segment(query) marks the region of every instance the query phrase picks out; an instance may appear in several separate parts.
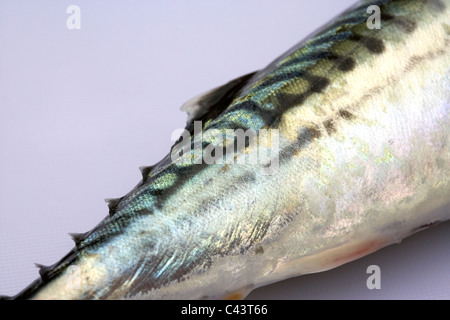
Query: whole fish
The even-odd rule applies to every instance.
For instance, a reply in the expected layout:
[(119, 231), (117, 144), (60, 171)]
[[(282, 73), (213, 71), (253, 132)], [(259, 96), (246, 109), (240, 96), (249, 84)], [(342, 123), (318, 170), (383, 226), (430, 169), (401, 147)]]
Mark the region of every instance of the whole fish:
[(186, 129), (168, 155), (154, 166), (142, 168), (143, 180), (123, 198), (109, 200), (110, 214), (88, 233), (72, 235), (76, 246), (55, 265), (40, 268), (40, 278), (13, 298), (48, 299), (192, 299), (243, 298), (254, 288), (299, 275), (330, 269), (368, 254), (418, 231), (450, 218), (450, 210), (434, 210), (450, 204), (450, 0), (379, 0), (360, 2), (260, 71), (241, 77), (188, 102), (184, 107), (189, 116)]

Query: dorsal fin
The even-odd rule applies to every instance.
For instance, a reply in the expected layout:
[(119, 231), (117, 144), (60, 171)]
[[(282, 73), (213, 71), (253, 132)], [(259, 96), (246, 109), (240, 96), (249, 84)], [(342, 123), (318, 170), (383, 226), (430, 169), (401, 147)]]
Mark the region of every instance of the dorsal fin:
[(43, 265), (38, 263), (33, 264), (36, 265), (34, 266), (40, 270), (40, 271), (44, 269), (44, 270), (49, 268), (48, 267), (48, 266)]
[(109, 215), (112, 216), (113, 216), (117, 209), (117, 207), (119, 203), (122, 199), (123, 197), (119, 198), (117, 198), (109, 199), (111, 198), (105, 199), (105, 202), (107, 202), (109, 209)]
[[(215, 88), (197, 96), (187, 101), (181, 106), (181, 110), (187, 112), (188, 116), (186, 128), (192, 135), (194, 121), (202, 121), (203, 123), (220, 115), (231, 103), (240, 91), (257, 72), (253, 72), (237, 78), (221, 86)], [(143, 183), (146, 183), (148, 179), (155, 171), (159, 171), (171, 162), (170, 152), (169, 155), (153, 166), (145, 166), (140, 168), (143, 178)]]
[(44, 280), (46, 279), (46, 275), (49, 270), (51, 270), (51, 266), (46, 266), (41, 264), (35, 263), (35, 265), (38, 269), (39, 267), (39, 273), (41, 277), (42, 280)]
[(82, 241), (84, 240), (89, 232), (85, 232), (87, 233), (69, 233), (70, 236), (75, 243), (76, 247), (78, 247), (81, 242)]
[(256, 72), (253, 72), (230, 81), (224, 85), (217, 87), (191, 99), (182, 105), (181, 110), (187, 112), (188, 116), (186, 128), (188, 131), (192, 132), (193, 128), (193, 121), (201, 121), (205, 122), (216, 117), (224, 111), (230, 104), (239, 92), (248, 82)]
[(155, 166), (143, 166), (139, 168), (141, 172), (143, 181), (144, 184), (148, 178), (149, 175), (152, 170), (153, 170)]

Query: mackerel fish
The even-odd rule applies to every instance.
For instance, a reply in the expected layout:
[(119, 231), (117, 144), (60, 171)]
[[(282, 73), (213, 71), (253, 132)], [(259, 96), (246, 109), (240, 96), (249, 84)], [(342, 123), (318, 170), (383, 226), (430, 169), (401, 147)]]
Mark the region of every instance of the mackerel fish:
[[(361, 1), (260, 71), (243, 76), (190, 101), (183, 106), (189, 116), (186, 130), (166, 157), (154, 166), (141, 168), (143, 179), (126, 196), (109, 201), (109, 215), (89, 232), (72, 235), (76, 246), (55, 265), (40, 268), (40, 277), (12, 299), (196, 299), (243, 298), (255, 288), (299, 275), (327, 270), (359, 258), (402, 239), (418, 231), (450, 219), (450, 0), (379, 0)], [(368, 6), (378, 7), (379, 28), (370, 27), (372, 13)], [(230, 135), (230, 131), (246, 133), (243, 144)], [(262, 146), (269, 153), (264, 161), (258, 156)], [(231, 145), (232, 156), (222, 150)], [(259, 161), (249, 163), (252, 156)]]

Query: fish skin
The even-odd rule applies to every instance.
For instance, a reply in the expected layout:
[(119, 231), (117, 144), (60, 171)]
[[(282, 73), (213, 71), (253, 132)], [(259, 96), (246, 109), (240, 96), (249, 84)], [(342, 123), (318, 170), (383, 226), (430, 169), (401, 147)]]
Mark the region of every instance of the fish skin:
[[(299, 48), (315, 48), (319, 61), (307, 51), (292, 50), (255, 75), (230, 106), (218, 117), (206, 123), (205, 128), (246, 128), (243, 119), (258, 119), (250, 123), (252, 128), (274, 127), (281, 130), (280, 172), (272, 176), (263, 175), (260, 168), (245, 166), (222, 167), (201, 165), (181, 170), (165, 160), (154, 170), (146, 171), (146, 182), (109, 207), (113, 213), (82, 239), (77, 235), (78, 246), (56, 265), (42, 270), (42, 280), (38, 280), (20, 297), (41, 298), (216, 298), (241, 291), (243, 296), (254, 287), (296, 275), (328, 269), (359, 257), (400, 239), (433, 222), (447, 220), (450, 216), (428, 217), (425, 213), (436, 207), (448, 205), (449, 185), (449, 130), (449, 55), (444, 50), (450, 39), (444, 24), (449, 16), (450, 1), (378, 1), (386, 17), (391, 17), (377, 34), (361, 25), (368, 17), (344, 16), (360, 31), (356, 39), (353, 32), (338, 38), (336, 33), (301, 44)], [(81, 269), (81, 290), (67, 290), (67, 283), (73, 285), (73, 272), (68, 272), (69, 265)], [(400, 93), (408, 92), (412, 83), (422, 90), (408, 98)], [(153, 248), (153, 257), (146, 257), (143, 248)], [(166, 248), (176, 242), (179, 250)], [(368, 1), (359, 5), (364, 10)], [(371, 80), (362, 75), (374, 75)], [(242, 197), (242, 187), (248, 195)], [(401, 22), (393, 22), (398, 15)], [(325, 50), (317, 50), (320, 43)], [(225, 284), (217, 287), (216, 281)]]

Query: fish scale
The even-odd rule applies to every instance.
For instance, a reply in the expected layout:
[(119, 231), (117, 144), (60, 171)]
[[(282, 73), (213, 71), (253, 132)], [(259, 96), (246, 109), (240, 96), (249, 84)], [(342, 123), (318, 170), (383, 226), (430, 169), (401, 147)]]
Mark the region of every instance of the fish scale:
[[(248, 294), (253, 288), (298, 275), (325, 270), (355, 259), (395, 242), (423, 228), (448, 219), (450, 215), (428, 216), (434, 207), (449, 206), (449, 152), (450, 58), (446, 49), (450, 41), (448, 22), (450, 1), (436, 0), (392, 1), (361, 2), (260, 71), (241, 77), (194, 100), (186, 106), (190, 118), (186, 127), (190, 133), (191, 146), (195, 146), (200, 137), (193, 132), (194, 121), (202, 120), (202, 130), (252, 129), (258, 132), (262, 129), (280, 130), (279, 169), (274, 175), (266, 175), (262, 164), (185, 164), (171, 159), (170, 154), (156, 165), (140, 169), (144, 179), (123, 198), (109, 200), (110, 215), (87, 233), (73, 236), (76, 246), (54, 266), (40, 268), (41, 277), (15, 298), (52, 299), (98, 299), (141, 298), (151, 299), (216, 298)], [(380, 5), (382, 22), (381, 30), (367, 28), (367, 6)], [(246, 147), (236, 152), (238, 158), (256, 150)], [(71, 265), (77, 272), (68, 272)], [(74, 276), (78, 285), (73, 287)]]

